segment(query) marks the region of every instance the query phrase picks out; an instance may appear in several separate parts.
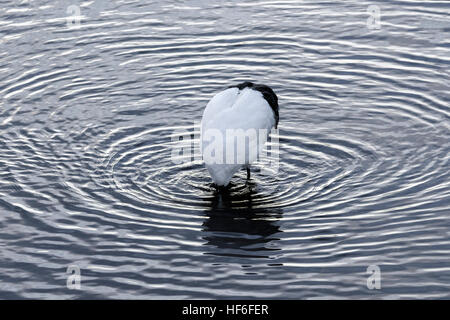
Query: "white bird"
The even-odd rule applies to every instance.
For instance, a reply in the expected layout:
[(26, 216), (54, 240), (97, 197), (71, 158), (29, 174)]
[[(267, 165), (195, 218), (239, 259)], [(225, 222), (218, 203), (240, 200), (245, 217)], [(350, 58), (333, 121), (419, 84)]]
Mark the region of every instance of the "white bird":
[(270, 132), (273, 127), (277, 128), (279, 119), (278, 106), (278, 98), (272, 89), (265, 85), (255, 84), (251, 82), (244, 82), (216, 94), (209, 102), (204, 111), (201, 124), (201, 148), (206, 167), (210, 174), (216, 186), (223, 187), (228, 185), (233, 175), (241, 168), (247, 168), (247, 179), (250, 179), (250, 164), (256, 160), (268, 138)]

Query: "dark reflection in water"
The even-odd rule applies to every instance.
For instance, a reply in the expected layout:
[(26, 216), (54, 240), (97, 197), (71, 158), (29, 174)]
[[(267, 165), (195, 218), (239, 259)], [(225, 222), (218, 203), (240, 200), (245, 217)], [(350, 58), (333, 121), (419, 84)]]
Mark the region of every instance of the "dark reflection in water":
[(278, 223), (282, 215), (282, 210), (278, 208), (274, 209), (262, 208), (258, 206), (254, 205), (261, 196), (256, 190), (256, 185), (248, 181), (244, 189), (234, 193), (231, 188), (214, 192), (213, 197), (210, 201), (210, 207), (206, 212), (207, 218), (203, 224), (203, 230), (206, 234), (203, 238), (207, 241), (207, 245), (221, 249), (219, 250), (206, 253), (215, 255), (269, 258), (267, 251), (280, 250), (274, 246), (274, 241), (279, 239), (277, 235), (282, 232)]

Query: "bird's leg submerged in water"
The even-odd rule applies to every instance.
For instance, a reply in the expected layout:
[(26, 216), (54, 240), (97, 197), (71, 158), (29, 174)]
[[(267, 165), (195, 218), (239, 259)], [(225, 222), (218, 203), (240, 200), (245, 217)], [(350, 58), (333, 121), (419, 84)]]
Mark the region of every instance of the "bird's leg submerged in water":
[(248, 166), (246, 167), (247, 175), (247, 180), (251, 179), (250, 178), (250, 167)]

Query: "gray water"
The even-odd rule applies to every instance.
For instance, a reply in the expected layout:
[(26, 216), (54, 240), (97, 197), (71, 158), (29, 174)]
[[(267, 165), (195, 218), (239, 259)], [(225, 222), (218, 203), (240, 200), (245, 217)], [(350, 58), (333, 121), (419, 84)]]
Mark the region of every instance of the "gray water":
[[(450, 298), (450, 203), (449, 199), (450, 1), (163, 1), (150, 4), (143, 1), (41, 1), (0, 1), (0, 298), (57, 298), (215, 299), (394, 298)], [(194, 157), (175, 163), (171, 155), (181, 130), (189, 133), (198, 143), (198, 124), (207, 101), (217, 92), (247, 79), (272, 86), (279, 98), (279, 169), (268, 175), (260, 163), (253, 167), (251, 180), (246, 183), (244, 170), (235, 176), (229, 192), (216, 193), (201, 159)], [(377, 275), (381, 286), (370, 290), (366, 280)], [(367, 273), (367, 268), (379, 268), (380, 273)]]

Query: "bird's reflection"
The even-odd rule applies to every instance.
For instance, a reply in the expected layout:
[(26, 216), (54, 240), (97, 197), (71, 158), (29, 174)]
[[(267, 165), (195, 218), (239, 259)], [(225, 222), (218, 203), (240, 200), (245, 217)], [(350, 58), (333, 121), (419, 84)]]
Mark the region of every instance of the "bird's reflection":
[(277, 234), (281, 232), (278, 221), (281, 217), (282, 213), (281, 209), (270, 208), (270, 203), (261, 204), (264, 196), (258, 193), (254, 184), (248, 182), (244, 188), (235, 191), (233, 187), (224, 190), (214, 191), (212, 197), (208, 198), (209, 206), (206, 212), (207, 217), (203, 224), (205, 234), (204, 239), (210, 247), (220, 249), (208, 253), (217, 255), (234, 256), (263, 257), (268, 257), (271, 250), (277, 250), (273, 243), (274, 240), (279, 240)]

